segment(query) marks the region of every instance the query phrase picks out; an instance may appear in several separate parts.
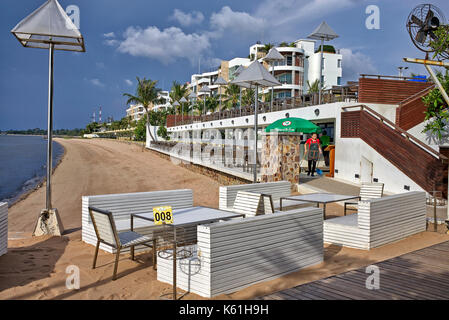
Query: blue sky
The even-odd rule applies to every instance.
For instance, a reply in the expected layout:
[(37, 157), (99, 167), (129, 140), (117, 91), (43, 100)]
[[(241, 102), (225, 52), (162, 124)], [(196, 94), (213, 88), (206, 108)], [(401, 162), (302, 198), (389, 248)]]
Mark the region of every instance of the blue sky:
[[(80, 10), (80, 29), (86, 41), (86, 53), (55, 52), (55, 129), (83, 127), (88, 123), (93, 112), (102, 106), (104, 120), (108, 115), (120, 120), (125, 114), (125, 98), (121, 95), (125, 92), (134, 93), (137, 76), (159, 80), (159, 87), (168, 90), (173, 80), (185, 82), (190, 80), (190, 75), (198, 71), (198, 61), (201, 56), (201, 71), (217, 66), (219, 60), (248, 56), (248, 47), (257, 41), (277, 43), (305, 38), (323, 19), (341, 36), (330, 43), (343, 52), (343, 80), (356, 80), (359, 73), (372, 73), (390, 75), (397, 75), (397, 66), (405, 65), (401, 57), (424, 57), (413, 45), (405, 28), (406, 19), (411, 9), (423, 1), (403, 0), (366, 1), (360, 0), (308, 0), (211, 1), (85, 0), (59, 0), (61, 6), (77, 5)], [(42, 4), (45, 0), (2, 0), (0, 4), (0, 71), (0, 130), (46, 127), (46, 120), (48, 73), (48, 50), (23, 48), (10, 32), (18, 22)], [(377, 5), (380, 10), (380, 30), (368, 30), (365, 26), (366, 15), (365, 10), (368, 5)], [(437, 6), (449, 17), (449, 1), (431, 1)], [(424, 67), (416, 65), (409, 65), (411, 71), (425, 75)]]

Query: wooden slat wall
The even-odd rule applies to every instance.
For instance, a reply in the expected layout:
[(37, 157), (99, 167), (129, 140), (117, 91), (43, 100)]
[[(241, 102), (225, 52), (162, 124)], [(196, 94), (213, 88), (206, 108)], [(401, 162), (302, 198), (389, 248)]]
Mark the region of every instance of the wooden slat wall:
[(341, 137), (344, 138), (359, 138), (360, 136), (360, 119), (361, 111), (359, 110), (357, 111), (350, 111), (342, 112), (341, 115)]
[(425, 112), (427, 108), (424, 104), (422, 100), (423, 95), (420, 95), (410, 100), (399, 106), (396, 110), (396, 124), (404, 130), (408, 130), (419, 124), (423, 122), (425, 117)]
[(4, 202), (0, 202), (0, 256), (5, 254), (7, 253), (8, 235), (8, 203)]
[[(192, 258), (179, 261), (177, 282), (179, 287), (209, 298), (222, 294), (231, 293), (259, 282), (267, 281), (318, 263), (323, 262), (323, 224), (322, 209), (314, 208), (305, 208), (291, 211), (198, 226), (198, 235), (197, 254)], [(157, 280), (172, 283), (172, 260), (158, 259)], [(189, 263), (196, 264), (200, 267), (192, 267), (189, 273)]]
[(400, 240), (409, 236), (426, 230), (426, 196), (425, 192), (410, 192), (364, 201), (359, 201), (358, 210), (358, 214), (326, 220), (324, 223), (324, 242), (334, 244), (355, 248), (367, 250)]
[(447, 177), (447, 165), (412, 142), (403, 137), (399, 132), (382, 123), (366, 111), (362, 111), (360, 119), (360, 127), (363, 128), (360, 132), (360, 138), (374, 149), (425, 190), (429, 192), (435, 190), (442, 191), (447, 197), (447, 184), (443, 183), (444, 177)]
[[(193, 206), (193, 191), (190, 189), (182, 189), (178, 190), (173, 190), (120, 194), (116, 194), (89, 196), (82, 196), (82, 241), (96, 246), (97, 238), (88, 211), (88, 207), (91, 206), (110, 211), (112, 212), (118, 232), (126, 231), (130, 230), (130, 215), (133, 213), (145, 213), (152, 212), (152, 207), (170, 205), (174, 210)], [(153, 232), (161, 228), (150, 224), (151, 222), (140, 219), (135, 219), (135, 231), (144, 235), (153, 236)], [(196, 228), (186, 228), (185, 235), (186, 239), (196, 240)], [(105, 244), (101, 244), (100, 248), (108, 252), (116, 252), (113, 248)], [(123, 253), (127, 252), (129, 248), (122, 250)], [(144, 249), (146, 247), (140, 247), (136, 250)]]
[(175, 124), (179, 126), (180, 125), (181, 125), (182, 120), (187, 121), (191, 119), (191, 115), (183, 115), (185, 116), (179, 115), (167, 115), (166, 121), (166, 125), (167, 127), (171, 127), (175, 126)]
[(401, 135), (399, 132), (386, 125), (367, 112), (358, 110), (360, 111), (352, 111), (342, 112), (341, 117), (341, 138), (354, 138), (359, 137), (425, 190), (428, 192), (435, 190), (442, 191), (445, 197), (447, 197), (447, 174), (448, 166), (441, 161)]
[(430, 82), (418, 82), (398, 80), (394, 80), (370, 78), (359, 78), (359, 102), (362, 103), (397, 104), (407, 98), (432, 85)]

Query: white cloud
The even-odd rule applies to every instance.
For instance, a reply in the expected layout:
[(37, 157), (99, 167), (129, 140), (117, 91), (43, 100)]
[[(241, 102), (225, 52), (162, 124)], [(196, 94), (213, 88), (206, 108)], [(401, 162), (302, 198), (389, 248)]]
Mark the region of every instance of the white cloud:
[(201, 54), (210, 48), (210, 44), (209, 37), (204, 34), (199, 34), (195, 33), (187, 34), (177, 27), (171, 27), (161, 30), (153, 25), (144, 29), (137, 27), (128, 27), (124, 35), (124, 40), (120, 42), (118, 49), (120, 52), (130, 54), (134, 56), (141, 56), (156, 59), (165, 64), (171, 63), (178, 58), (183, 58), (188, 59), (193, 64)]
[(357, 80), (360, 74), (373, 74), (377, 73), (377, 69), (374, 65), (370, 57), (358, 51), (354, 51), (348, 48), (343, 48), (339, 50), (342, 55), (342, 66), (343, 74), (342, 76), (345, 81), (350, 80)]
[(125, 82), (128, 86), (132, 86), (133, 84), (133, 82), (131, 80), (127, 79), (124, 80)]
[(109, 46), (115, 46), (119, 44), (121, 42), (115, 39), (107, 39), (106, 41), (105, 39), (103, 43)]
[(115, 34), (114, 32), (111, 32), (103, 34), (104, 37), (107, 38), (115, 38)]
[(210, 20), (211, 27), (215, 30), (219, 32), (216, 36), (219, 37), (223, 31), (229, 31), (237, 33), (240, 35), (256, 34), (260, 34), (266, 28), (266, 24), (263, 18), (258, 18), (253, 16), (246, 12), (242, 12), (234, 11), (228, 6), (224, 6), (220, 11), (216, 13), (212, 13)]
[(105, 84), (101, 82), (98, 78), (94, 78), (92, 79), (85, 79), (86, 81), (95, 86), (100, 87), (105, 87)]
[(178, 9), (175, 9), (173, 14), (170, 18), (171, 20), (175, 20), (176, 21), (181, 25), (185, 27), (196, 24), (200, 24), (204, 19), (204, 14), (198, 11), (193, 11), (188, 13), (184, 13), (184, 12)]

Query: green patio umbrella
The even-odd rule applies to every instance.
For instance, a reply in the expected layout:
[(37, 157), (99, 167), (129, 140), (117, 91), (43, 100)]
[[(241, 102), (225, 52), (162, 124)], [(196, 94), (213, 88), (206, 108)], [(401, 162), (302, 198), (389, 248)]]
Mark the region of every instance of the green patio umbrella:
[(311, 133), (321, 133), (321, 128), (310, 121), (305, 119), (299, 118), (283, 118), (285, 119), (280, 119), (270, 124), (265, 130), (267, 132), (275, 131), (280, 132), (290, 132)]

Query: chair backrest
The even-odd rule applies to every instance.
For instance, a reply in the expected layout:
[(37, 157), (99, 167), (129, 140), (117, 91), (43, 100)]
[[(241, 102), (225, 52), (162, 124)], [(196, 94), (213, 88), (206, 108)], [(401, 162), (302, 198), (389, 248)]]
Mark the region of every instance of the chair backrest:
[(105, 243), (116, 247), (120, 246), (120, 241), (118, 237), (114, 220), (111, 212), (97, 208), (93, 207), (89, 207), (89, 213), (94, 226), (94, 229), (98, 240)]
[(245, 217), (254, 216), (264, 214), (264, 202), (261, 194), (257, 193), (242, 191), (238, 191), (234, 204), (232, 211), (237, 212), (235, 213), (245, 214)]
[(360, 195), (361, 201), (365, 201), (367, 200), (380, 198), (383, 196), (384, 184), (382, 183), (362, 183), (362, 185), (360, 191)]
[(273, 201), (277, 201), (283, 196), (287, 196), (291, 195), (291, 183), (288, 181), (276, 181), (278, 182), (259, 183), (236, 185), (224, 186), (220, 186), (219, 191), (219, 209), (226, 210), (233, 207), (236, 196), (239, 191), (243, 191), (259, 193), (271, 195)]

